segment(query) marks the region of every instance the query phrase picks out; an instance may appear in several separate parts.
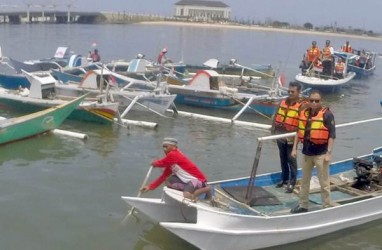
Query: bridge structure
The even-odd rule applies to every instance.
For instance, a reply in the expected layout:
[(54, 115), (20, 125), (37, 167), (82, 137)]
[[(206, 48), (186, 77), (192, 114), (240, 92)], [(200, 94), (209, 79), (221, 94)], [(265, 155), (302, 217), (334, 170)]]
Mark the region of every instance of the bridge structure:
[(0, 23), (20, 24), (23, 23), (90, 23), (88, 24), (100, 22), (105, 19), (104, 15), (100, 12), (93, 12), (73, 11), (69, 10), (65, 11), (47, 10), (38, 10), (40, 11), (32, 10), (0, 10)]

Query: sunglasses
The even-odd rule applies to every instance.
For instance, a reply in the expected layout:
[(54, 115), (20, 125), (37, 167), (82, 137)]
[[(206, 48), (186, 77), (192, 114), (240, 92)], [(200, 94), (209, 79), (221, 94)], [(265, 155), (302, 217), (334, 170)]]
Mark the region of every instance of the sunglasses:
[(309, 99), (310, 103), (320, 103), (320, 100), (314, 99), (310, 99), (310, 101)]

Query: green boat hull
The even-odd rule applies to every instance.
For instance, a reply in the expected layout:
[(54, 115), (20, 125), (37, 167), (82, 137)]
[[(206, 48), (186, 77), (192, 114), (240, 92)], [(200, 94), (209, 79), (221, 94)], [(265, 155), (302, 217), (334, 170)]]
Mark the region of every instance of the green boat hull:
[[(37, 112), (51, 107), (50, 103), (45, 105), (22, 102), (15, 100), (5, 98), (1, 98), (0, 101), (0, 108), (8, 109), (10, 110), (14, 110), (23, 113), (28, 113)], [(102, 124), (110, 124), (113, 122), (101, 116), (86, 110), (85, 110), (78, 107), (69, 115), (68, 119), (83, 121), (90, 122), (94, 122)]]
[(19, 140), (33, 136), (55, 129), (60, 126), (63, 122), (78, 106), (83, 100), (85, 97), (85, 95), (70, 102), (54, 107), (46, 109), (26, 115), (14, 118), (12, 118), (0, 121), (0, 144), (8, 143), (10, 142)]

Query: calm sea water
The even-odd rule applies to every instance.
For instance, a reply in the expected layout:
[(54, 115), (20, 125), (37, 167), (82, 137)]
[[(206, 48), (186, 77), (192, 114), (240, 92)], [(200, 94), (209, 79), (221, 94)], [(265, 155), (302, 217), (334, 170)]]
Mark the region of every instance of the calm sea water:
[[(129, 209), (120, 198), (121, 195), (136, 195), (152, 159), (162, 156), (161, 141), (164, 136), (178, 137), (180, 148), (190, 156), (206, 173), (210, 180), (239, 177), (249, 175), (257, 145), (256, 137), (268, 134), (264, 131), (230, 126), (213, 122), (186, 118), (165, 118), (146, 113), (131, 113), (128, 118), (156, 122), (160, 125), (157, 129), (109, 127), (95, 124), (67, 121), (62, 128), (89, 134), (89, 139), (85, 141), (52, 135), (45, 135), (0, 147), (0, 248), (12, 250), (26, 249), (30, 250), (77, 249), (123, 250), (132, 249), (196, 249), (189, 244), (163, 229), (142, 214), (136, 218), (132, 217), (126, 225), (119, 225)], [(86, 54), (95, 41), (104, 61), (133, 58), (139, 52), (153, 59), (161, 48), (168, 47), (168, 56), (175, 61), (182, 60), (187, 63), (200, 63), (210, 58), (216, 58), (223, 62), (235, 57), (240, 64), (248, 66), (255, 64), (271, 64), (286, 75), (287, 80), (292, 80), (299, 70), (298, 65), (306, 48), (315, 39), (322, 48), (325, 39), (330, 39), (337, 49), (348, 39), (336, 37), (304, 35), (244, 30), (148, 25), (0, 25), (0, 44), (3, 55), (24, 60), (51, 57), (58, 46), (69, 46), (75, 53)], [(381, 62), (377, 60), (377, 69), (374, 76), (364, 81), (353, 81), (349, 87), (336, 94), (328, 95), (323, 98), (333, 111), (338, 124), (382, 116), (380, 104), (382, 85)], [(283, 249), (381, 249), (381, 220), (369, 224), (283, 247)], [(368, 153), (375, 147), (381, 145), (380, 121), (356, 126), (339, 129), (332, 160), (338, 160)], [(270, 142), (264, 145), (258, 172), (263, 173), (279, 170), (276, 145)], [(349, 39), (354, 48), (366, 48), (380, 51), (380, 42), (361, 39)], [(270, 120), (260, 117), (245, 117), (245, 119), (270, 124)], [(153, 198), (161, 194), (158, 190), (146, 195)], [(191, 111), (212, 114), (216, 112), (191, 109)], [(9, 116), (16, 115), (3, 110), (1, 114)], [(233, 117), (234, 114), (220, 113), (224, 117)], [(151, 176), (157, 176), (161, 172), (154, 170)]]

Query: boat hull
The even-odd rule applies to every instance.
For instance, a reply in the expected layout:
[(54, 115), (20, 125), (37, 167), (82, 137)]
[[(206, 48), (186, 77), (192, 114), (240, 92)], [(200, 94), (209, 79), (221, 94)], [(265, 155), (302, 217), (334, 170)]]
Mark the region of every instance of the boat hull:
[(375, 61), (377, 54), (376, 52), (366, 51), (364, 51), (368, 59), (367, 60), (363, 65), (358, 62), (357, 64), (357, 62), (360, 57), (361, 53), (362, 55), (362, 50), (355, 50), (352, 52), (356, 54), (354, 54), (343, 52), (335, 52), (335, 56), (336, 55), (344, 59), (348, 59), (347, 68), (347, 72), (352, 72), (356, 73), (355, 79), (362, 79), (367, 78), (372, 75), (373, 75), (376, 68)]
[(372, 75), (373, 75), (376, 68), (376, 66), (374, 66), (368, 69), (361, 68), (354, 65), (348, 65), (348, 72), (352, 72), (356, 73), (355, 79), (362, 79), (367, 78)]
[(23, 75), (19, 74), (5, 74), (1, 73), (0, 76), (0, 84), (3, 88), (10, 89), (17, 89), (21, 86), (23, 88), (30, 88), (30, 83), (28, 79)]
[[(239, 76), (241, 75), (250, 77), (250, 76), (267, 78), (268, 77), (274, 77), (275, 72), (271, 65), (258, 65), (253, 68), (255, 70), (248, 70), (241, 68), (243, 67), (238, 67), (226, 65), (227, 66), (223, 66), (219, 67), (213, 69), (220, 74), (225, 75), (235, 75)], [(200, 65), (188, 65), (187, 64), (186, 69), (189, 73), (196, 73), (201, 70), (207, 70), (211, 68), (206, 66)]]
[[(201, 249), (215, 250), (224, 249), (246, 250), (263, 248), (283, 245), (308, 239), (366, 223), (382, 218), (382, 211), (375, 211), (381, 202), (381, 198), (377, 198), (369, 202), (368, 208), (360, 214), (356, 212), (365, 208), (363, 204), (354, 205), (339, 209), (331, 208), (317, 214), (313, 213), (309, 215), (296, 215), (269, 219), (259, 218), (240, 218), (228, 216), (213, 216), (214, 214), (207, 211), (198, 210), (198, 223), (181, 223), (161, 222), (160, 225), (185, 240)], [(217, 220), (217, 224), (224, 220), (224, 226), (218, 228), (207, 225), (203, 225), (203, 221), (210, 221)], [(241, 223), (235, 227), (231, 225), (236, 222)], [(268, 225), (272, 225), (271, 229)]]
[[(146, 204), (135, 202), (136, 208), (146, 213), (155, 220), (160, 222), (161, 226), (201, 249), (213, 250), (218, 249), (234, 249), (241, 250), (256, 249), (282, 245), (300, 241), (356, 226), (382, 218), (382, 210), (380, 206), (382, 199), (382, 187), (378, 187), (371, 193), (356, 189), (351, 185), (354, 179), (349, 177), (355, 174), (353, 158), (331, 164), (330, 168), (331, 182), (333, 186), (332, 197), (333, 207), (323, 209), (321, 203), (314, 198), (315, 192), (311, 191), (310, 198), (309, 213), (290, 214), (289, 210), (298, 204), (298, 194), (287, 194), (279, 188), (273, 188), (280, 179), (280, 172), (265, 174), (256, 177), (256, 187), (268, 188), (269, 192), (275, 192), (281, 203), (273, 205), (259, 204), (251, 207), (228, 196), (219, 196), (218, 189), (241, 186), (246, 187), (249, 181), (249, 177), (214, 182), (210, 183), (216, 202), (225, 206), (211, 206), (208, 202), (201, 200), (195, 203), (184, 198), (182, 192), (164, 187), (162, 201), (157, 200), (155, 206), (151, 206), (150, 210), (141, 207), (146, 206), (150, 199), (146, 199)], [(196, 217), (196, 222), (185, 222), (185, 219), (177, 216), (170, 218), (169, 214), (178, 214), (182, 207), (188, 208), (190, 218)], [(382, 148), (376, 148), (372, 154), (360, 156), (363, 160), (372, 161), (372, 157), (382, 155)], [(164, 209), (169, 209), (166, 216), (162, 216)], [(301, 178), (301, 170), (298, 170), (298, 177)], [(344, 182), (342, 178), (348, 178), (348, 182)], [(130, 204), (131, 199), (123, 199)], [(176, 202), (180, 203), (178, 207), (174, 206)], [(351, 191), (345, 194), (344, 190)]]
[(66, 60), (58, 60), (60, 59), (54, 60), (49, 60), (28, 62), (28, 63), (23, 62), (10, 58), (9, 59), (10, 63), (17, 73), (22, 73), (22, 70), (28, 72), (47, 71), (51, 69), (58, 69), (61, 67), (66, 65)]
[(295, 80), (303, 84), (304, 88), (308, 88), (317, 89), (323, 92), (336, 92), (340, 90), (343, 87), (349, 84), (349, 81), (353, 79), (356, 75), (354, 72), (349, 72), (345, 78), (341, 79), (327, 79), (320, 77), (304, 75), (300, 73), (300, 74), (296, 75)]
[[(22, 97), (15, 96), (10, 98), (0, 94), (0, 104), (3, 109), (13, 110), (24, 113), (36, 112), (48, 108), (64, 103), (66, 101), (60, 100), (40, 100), (32, 98)], [(115, 107), (97, 107), (95, 104), (93, 105), (90, 104), (83, 107), (80, 106), (75, 109), (71, 113), (68, 117), (68, 119), (105, 124), (110, 124), (113, 122), (110, 116), (114, 116), (116, 113)]]
[[(222, 95), (216, 92), (199, 90), (193, 90), (180, 87), (172, 86), (168, 86), (170, 93), (176, 94), (175, 103), (177, 104), (186, 105), (204, 108), (225, 110), (237, 112), (240, 111), (250, 98), (232, 98), (226, 95)], [(274, 114), (276, 110), (279, 100), (263, 99), (265, 100), (253, 100), (249, 106), (245, 111), (245, 113), (262, 114), (270, 116)]]
[(81, 97), (71, 102), (66, 103), (53, 108), (44, 109), (44, 110), (26, 115), (24, 116), (0, 121), (0, 144), (8, 143), (30, 137), (56, 128), (60, 126), (63, 122), (81, 102), (85, 97)]
[[(113, 96), (113, 98), (119, 105), (121, 112), (129, 106), (132, 102), (136, 96), (139, 96), (137, 103), (132, 107), (136, 110), (143, 111), (147, 111), (154, 110), (155, 112), (164, 113), (173, 103), (176, 97), (176, 94), (158, 94), (141, 91), (132, 91), (124, 90), (126, 91), (109, 90), (109, 94)], [(100, 90), (87, 88), (86, 89), (82, 88), (78, 85), (74, 84), (57, 84), (56, 87), (57, 94), (67, 96), (78, 96), (85, 92), (90, 92), (94, 96), (100, 95)]]

